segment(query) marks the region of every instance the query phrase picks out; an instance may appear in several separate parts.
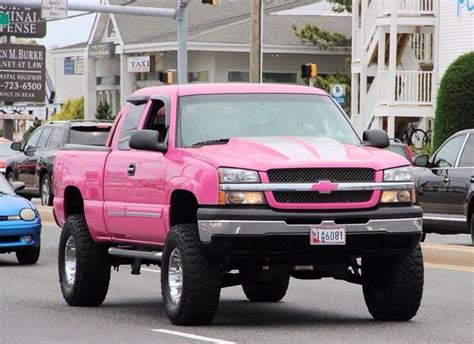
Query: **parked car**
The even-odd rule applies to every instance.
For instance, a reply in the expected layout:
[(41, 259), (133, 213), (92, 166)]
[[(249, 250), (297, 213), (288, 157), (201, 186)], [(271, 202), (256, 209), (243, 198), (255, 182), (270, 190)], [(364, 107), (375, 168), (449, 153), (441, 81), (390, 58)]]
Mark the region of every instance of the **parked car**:
[(217, 310), (221, 288), (240, 285), (250, 301), (277, 302), (285, 296), (291, 277), (299, 279), (318, 279), (330, 277), (362, 285), (366, 304), (374, 318), (384, 320), (407, 320), (415, 316), (420, 305), (423, 287), (423, 262), (419, 242), (422, 232), (422, 210), (413, 204), (414, 186), (412, 168), (406, 158), (382, 149), (389, 145), (388, 135), (382, 130), (366, 130), (361, 141), (344, 113), (324, 91), (311, 87), (246, 83), (167, 86), (139, 90), (129, 98), (112, 131), (106, 147), (66, 146), (58, 154), (54, 171), (54, 213), (61, 228), (58, 257), (60, 286), (64, 298), (71, 306), (99, 306), (107, 295), (112, 266), (132, 265), (132, 274), (139, 274), (141, 264), (158, 264), (161, 268), (161, 285), (164, 307), (171, 322), (178, 325), (205, 324), (211, 322)]
[(395, 140), (391, 139), (390, 141), (390, 145), (386, 148), (385, 149), (400, 155), (407, 159), (410, 163), (413, 163), (414, 158), (414, 154), (410, 147), (406, 144), (403, 143), (398, 140)]
[(25, 185), (21, 182), (14, 182), (12, 186), (0, 173), (0, 254), (15, 252), (18, 260), (20, 264), (35, 264), (39, 258), (40, 254), (40, 248), (41, 222), (39, 214), (32, 203), (25, 199), (15, 194), (15, 192), (21, 190)]
[(6, 171), (6, 160), (16, 153), (15, 151), (10, 148), (12, 141), (9, 140), (2, 137), (0, 137), (0, 173), (4, 175), (5, 175)]
[(7, 161), (6, 174), (7, 178), (10, 182), (17, 181), (21, 181), (25, 183), (26, 187), (21, 191), (21, 195), (28, 199), (35, 197), (40, 197), (42, 205), (52, 205), (54, 197), (51, 184), (51, 179), (55, 157), (58, 150), (66, 144), (80, 144), (98, 146), (104, 146), (111, 127), (113, 123), (108, 122), (86, 121), (73, 121), (69, 122), (52, 122), (35, 130), (24, 144), (16, 142), (11, 145), (12, 149), (20, 152)]
[(416, 183), (418, 203), (423, 208), (423, 229), (425, 233), (455, 234), (460, 233), (470, 233), (474, 244), (474, 169), (474, 129), (470, 129), (459, 132), (447, 139), (441, 147), (430, 158), (426, 155), (420, 155), (415, 158), (415, 166), (422, 167), (416, 173)]

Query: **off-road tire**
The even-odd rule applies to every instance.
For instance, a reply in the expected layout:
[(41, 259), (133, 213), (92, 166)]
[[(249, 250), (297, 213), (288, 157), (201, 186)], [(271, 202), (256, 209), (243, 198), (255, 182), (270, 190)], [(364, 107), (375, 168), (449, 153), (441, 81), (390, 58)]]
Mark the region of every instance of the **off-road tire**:
[(23, 265), (29, 265), (36, 264), (40, 256), (40, 246), (36, 246), (38, 247), (33, 247), (16, 251), (16, 256), (19, 263)]
[(366, 304), (371, 315), (377, 320), (400, 321), (408, 321), (416, 315), (420, 305), (423, 291), (424, 277), (423, 259), (420, 245), (419, 244), (413, 252), (395, 256), (377, 257), (364, 257), (362, 260), (363, 291)]
[[(41, 204), (44, 206), (52, 206), (54, 197), (52, 191), (51, 177), (47, 174), (42, 178), (40, 188), (40, 194)], [(43, 191), (45, 187), (49, 189), (47, 198), (43, 195)]]
[[(58, 258), (59, 281), (62, 293), (65, 300), (70, 306), (98, 306), (103, 303), (108, 291), (111, 267), (106, 247), (104, 247), (94, 242), (90, 235), (84, 215), (71, 215), (67, 219), (61, 233), (59, 245)], [(67, 282), (65, 268), (65, 255), (66, 243), (71, 236), (74, 240), (75, 244), (76, 264), (76, 269), (74, 281), (71, 286)]]
[(249, 281), (243, 281), (242, 286), (243, 290), (246, 296), (250, 301), (259, 302), (277, 302), (283, 299), (286, 294), (289, 284), (290, 276), (287, 272), (282, 272), (271, 278), (266, 280), (262, 279)]
[[(165, 244), (161, 269), (161, 285), (163, 301), (166, 313), (172, 323), (176, 325), (202, 325), (209, 324), (213, 319), (216, 313), (219, 301), (221, 286), (221, 269), (219, 263), (208, 254), (200, 240), (198, 229), (196, 224), (180, 224), (172, 227)], [(182, 287), (181, 296), (178, 302), (174, 303), (171, 297), (168, 277), (169, 271), (170, 255), (176, 247), (181, 255), (182, 277)]]

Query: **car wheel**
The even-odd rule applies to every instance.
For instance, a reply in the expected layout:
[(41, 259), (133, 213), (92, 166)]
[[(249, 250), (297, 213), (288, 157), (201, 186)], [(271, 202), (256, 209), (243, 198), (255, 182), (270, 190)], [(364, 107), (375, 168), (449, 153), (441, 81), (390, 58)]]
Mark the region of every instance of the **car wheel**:
[(36, 247), (33, 247), (21, 250), (16, 251), (16, 256), (19, 263), (23, 265), (29, 265), (36, 264), (39, 258), (40, 254), (40, 246)]
[(165, 310), (171, 322), (176, 325), (204, 325), (210, 323), (214, 317), (218, 308), (221, 286), (221, 269), (218, 263), (207, 254), (200, 240), (196, 224), (180, 224), (172, 227), (165, 244), (161, 269), (161, 284), (162, 294)]
[(52, 206), (53, 204), (53, 197), (51, 183), (51, 178), (49, 175), (45, 175), (42, 179), (40, 188), (40, 192), (41, 204), (44, 206)]
[(64, 298), (69, 305), (74, 306), (98, 306), (104, 301), (108, 291), (111, 267), (107, 250), (105, 247), (94, 242), (90, 235), (84, 215), (71, 215), (67, 219), (61, 233), (59, 245), (58, 260), (59, 280), (62, 293)]
[(286, 294), (289, 284), (290, 276), (287, 272), (282, 272), (268, 279), (260, 279), (248, 281), (243, 281), (242, 286), (243, 290), (246, 296), (250, 301), (259, 302), (277, 302), (283, 299)]
[(409, 320), (415, 316), (419, 308), (422, 298), (424, 279), (424, 274), (423, 259), (420, 245), (412, 252), (396, 256), (378, 257), (363, 257), (362, 265), (363, 290), (365, 301), (369, 311), (374, 318), (378, 320), (405, 321)]

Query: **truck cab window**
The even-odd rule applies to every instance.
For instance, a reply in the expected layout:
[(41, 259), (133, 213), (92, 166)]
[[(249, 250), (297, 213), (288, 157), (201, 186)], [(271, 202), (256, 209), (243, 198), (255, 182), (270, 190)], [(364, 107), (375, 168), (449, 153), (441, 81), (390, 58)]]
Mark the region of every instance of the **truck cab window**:
[(165, 142), (166, 137), (168, 128), (166, 126), (166, 108), (164, 103), (160, 101), (154, 101), (150, 112), (145, 125), (144, 129), (158, 131), (159, 133), (159, 142), (161, 143)]
[(147, 104), (134, 105), (130, 103), (129, 106), (128, 111), (125, 115), (125, 118), (122, 125), (118, 142), (118, 150), (130, 150), (129, 144), (130, 138), (133, 133), (137, 130), (143, 111)]

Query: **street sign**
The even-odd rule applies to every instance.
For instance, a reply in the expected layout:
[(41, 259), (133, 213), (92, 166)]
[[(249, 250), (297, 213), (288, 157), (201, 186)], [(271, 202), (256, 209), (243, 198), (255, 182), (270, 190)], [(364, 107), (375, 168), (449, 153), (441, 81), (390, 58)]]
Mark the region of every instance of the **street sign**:
[(23, 106), (0, 106), (0, 120), (36, 120), (34, 119), (45, 120), (46, 118), (46, 107), (32, 106), (25, 107)]
[(345, 104), (345, 100), (346, 94), (345, 89), (345, 85), (341, 84), (332, 84), (330, 88), (330, 93), (333, 98), (342, 106), (346, 105)]
[(114, 56), (115, 52), (115, 47), (113, 42), (107, 42), (109, 43), (104, 43), (90, 44), (89, 47), (89, 57), (102, 58), (111, 58)]
[(15, 6), (0, 6), (0, 13), (9, 15), (9, 25), (0, 25), (0, 36), (12, 36), (30, 38), (43, 38), (46, 34), (46, 22), (41, 20), (41, 10), (27, 7)]
[(9, 25), (10, 22), (9, 15), (8, 13), (2, 13), (4, 12), (0, 13), (0, 26), (7, 25)]
[(67, 18), (68, 12), (68, 0), (42, 0), (41, 9), (41, 17), (44, 19), (62, 19)]
[(45, 102), (45, 47), (37, 45), (28, 45), (0, 44), (0, 101), (9, 102)]

